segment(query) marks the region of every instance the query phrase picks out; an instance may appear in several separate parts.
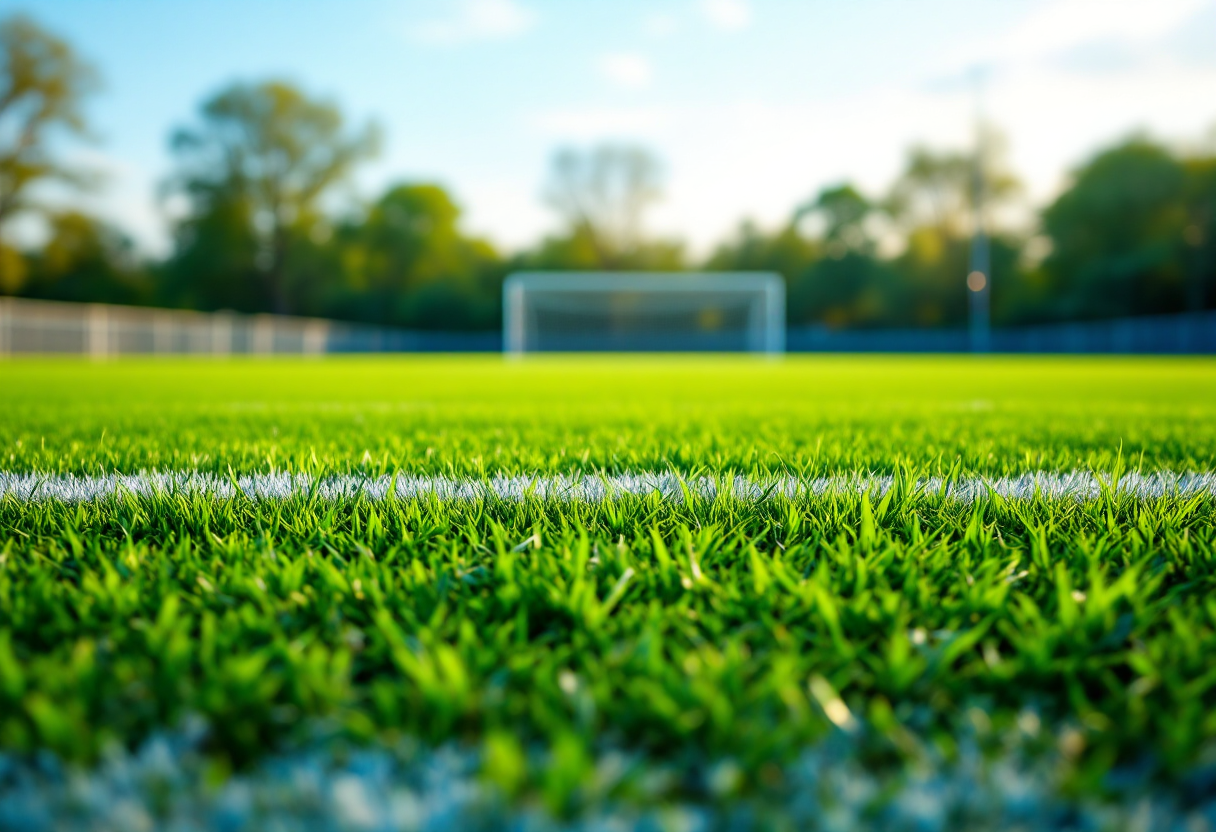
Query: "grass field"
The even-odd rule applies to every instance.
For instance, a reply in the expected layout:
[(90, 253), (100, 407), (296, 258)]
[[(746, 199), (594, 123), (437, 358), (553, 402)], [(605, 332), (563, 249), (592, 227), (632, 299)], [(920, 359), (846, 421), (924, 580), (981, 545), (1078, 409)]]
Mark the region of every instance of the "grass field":
[[(1165, 818), (1216, 818), (1216, 495), (1210, 474), (1216, 471), (1216, 363), (1209, 360), (799, 357), (775, 362), (720, 358), (544, 359), (412, 357), (313, 361), (15, 361), (0, 366), (0, 784), (28, 819), (59, 781), (28, 768), (48, 752), (79, 771), (102, 770), (120, 747), (137, 756), (151, 742), (188, 735), (204, 794), (294, 754), (329, 753), (337, 772), (359, 748), (381, 749), (402, 772), (435, 768), (439, 752), (458, 755), (462, 774), (504, 812), (534, 810), (558, 818), (655, 806), (756, 807), (748, 823), (782, 825), (764, 806), (804, 812), (801, 828), (885, 819), (888, 828), (952, 828), (950, 807), (1003, 826), (1026, 793), (1029, 829), (1083, 805), (1095, 810), (1143, 794)], [(104, 478), (154, 472), (179, 477), (152, 489)], [(1056, 493), (1032, 483), (1074, 473), (1086, 488)], [(431, 803), (395, 825), (442, 828)], [(637, 475), (666, 477), (664, 489), (614, 487)], [(365, 793), (331, 796), (350, 821)], [(995, 808), (968, 804), (967, 783), (996, 800)], [(110, 489), (83, 499), (63, 496), (84, 482)], [(288, 473), (287, 493), (250, 487)], [(587, 486), (558, 494), (555, 481)]]

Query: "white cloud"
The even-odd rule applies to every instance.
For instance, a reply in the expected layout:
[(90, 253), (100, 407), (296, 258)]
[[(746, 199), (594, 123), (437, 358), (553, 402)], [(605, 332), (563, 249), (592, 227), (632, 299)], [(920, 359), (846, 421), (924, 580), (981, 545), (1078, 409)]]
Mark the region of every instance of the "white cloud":
[(542, 198), (542, 184), (548, 156), (542, 153), (544, 160), (528, 167), (523, 175), (506, 173), (495, 176), (467, 175), (453, 177), (454, 191), (468, 208), (462, 222), (470, 232), (491, 239), (497, 245), (510, 249), (521, 249), (535, 244), (539, 236), (553, 225), (553, 214)]
[(536, 15), (533, 10), (512, 0), (462, 0), (456, 7), (455, 14), (449, 17), (427, 21), (414, 28), (413, 33), (418, 40), (432, 43), (448, 45), (483, 40), (507, 39), (525, 33), (535, 25)]
[(1027, 57), (1055, 53), (1084, 44), (1107, 40), (1127, 42), (1141, 42), (1155, 39), (1173, 30), (1206, 4), (1206, 0), (1155, 0), (1151, 3), (1140, 0), (1062, 0), (1043, 6), (1030, 15), (1005, 38), (1002, 51), (1009, 57)]
[(619, 86), (631, 88), (640, 88), (648, 86), (652, 78), (652, 69), (650, 63), (644, 56), (632, 53), (613, 53), (602, 56), (598, 63), (599, 70), (606, 79)]
[(650, 13), (643, 20), (643, 33), (647, 36), (653, 38), (662, 38), (667, 37), (675, 33), (679, 27), (679, 22), (675, 16), (667, 13)]
[(590, 141), (627, 137), (634, 138), (648, 138), (658, 136), (670, 121), (672, 108), (640, 107), (586, 107), (552, 110), (541, 113), (529, 119), (531, 128), (547, 142)]
[(1205, 7), (1212, 5), (1212, 0), (1078, 0), (1041, 0), (1032, 10), (1006, 32), (947, 53), (941, 63), (943, 73), (950, 73), (980, 66), (997, 67), (1028, 66), (1092, 46), (1149, 47), (1180, 28), (1191, 17)]
[(701, 5), (702, 12), (710, 24), (723, 31), (737, 31), (745, 28), (750, 25), (752, 17), (751, 7), (746, 0), (702, 0)]

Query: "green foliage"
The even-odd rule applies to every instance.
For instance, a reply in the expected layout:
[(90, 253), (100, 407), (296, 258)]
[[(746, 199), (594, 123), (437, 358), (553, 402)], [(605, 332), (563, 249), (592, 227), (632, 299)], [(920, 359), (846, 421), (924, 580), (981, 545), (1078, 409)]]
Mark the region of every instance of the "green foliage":
[[(1022, 238), (998, 230), (991, 238), (993, 318), (1005, 325), (1051, 320), (1175, 312), (1211, 308), (1216, 274), (1216, 165), (1207, 157), (1184, 158), (1146, 140), (1137, 140), (1101, 153), (1077, 173), (1074, 183), (1043, 213), (1043, 233), (1051, 251), (1041, 266), (1025, 261)], [(923, 327), (964, 325), (968, 309), (961, 277), (967, 273), (974, 201), (974, 162), (968, 156), (916, 148), (885, 200), (871, 201), (849, 184), (826, 189), (795, 213), (790, 223), (769, 235), (745, 223), (733, 241), (717, 249), (707, 265), (721, 269), (773, 269), (787, 278), (789, 321), (795, 325)], [(984, 171), (986, 202), (999, 208), (1017, 194), (1018, 183), (994, 156)], [(898, 230), (904, 245), (899, 253), (887, 259), (877, 255), (871, 220)]]
[(2, 367), (0, 445), (8, 471), (168, 470), (492, 474), (668, 470), (694, 475), (887, 471), (898, 477), (891, 491), (764, 499), (634, 496), (606, 502), (403, 499), (325, 501), (305, 493), (283, 501), (127, 494), (85, 505), (0, 499), (0, 746), (92, 758), (109, 738), (130, 742), (195, 712), (213, 724), (210, 753), (239, 765), (295, 737), (316, 717), (338, 721), (353, 738), (470, 740), (486, 748), (487, 774), (508, 796), (522, 787), (524, 747), (539, 741), (553, 750), (540, 790), (553, 812), (566, 808), (600, 741), (623, 743), (661, 761), (732, 757), (748, 779), (835, 729), (865, 717), (890, 737), (890, 753), (914, 755), (921, 741), (949, 749), (959, 714), (976, 705), (999, 727), (1034, 709), (1051, 731), (1070, 725), (1069, 754), (1078, 783), (1151, 754), (1168, 770), (1184, 770), (1216, 736), (1216, 681), (1208, 658), (1216, 648), (1216, 505), (1210, 497), (1015, 501), (993, 496), (964, 504), (906, 488), (917, 478), (1042, 470), (1212, 470), (1216, 435), (1211, 364), (1199, 361), (816, 359), (776, 363), (687, 359), (572, 362), (434, 358), (386, 361), (19, 363)]
[[(768, 236), (748, 222), (741, 226), (734, 241), (718, 248), (707, 264), (709, 268), (778, 270), (787, 280), (787, 317), (793, 325), (821, 324), (830, 327), (913, 327), (958, 326), (966, 321), (966, 297), (959, 279), (967, 270), (970, 238), (961, 231), (968, 197), (964, 191), (942, 196), (937, 192), (952, 184), (964, 189), (970, 180), (965, 176), (931, 178), (923, 168), (929, 164), (922, 152), (911, 159), (917, 176), (906, 174), (887, 203), (885, 213), (850, 184), (823, 189), (816, 199), (795, 211), (788, 225)], [(904, 250), (895, 257), (879, 257), (874, 227), (897, 220), (913, 222), (925, 212), (912, 211), (911, 204), (934, 206), (934, 200), (944, 200), (956, 210), (942, 209), (942, 221), (930, 210), (924, 224), (907, 226)], [(994, 274), (1013, 276), (1018, 274), (1019, 241), (999, 236), (991, 240)], [(1007, 280), (996, 294), (998, 313), (1011, 285)], [(962, 157), (954, 157), (948, 168), (968, 171)], [(930, 193), (916, 202), (917, 188)]]
[(625, 271), (679, 271), (687, 267), (683, 245), (677, 241), (645, 240), (617, 249), (606, 255), (602, 246), (590, 228), (579, 226), (558, 234), (547, 236), (535, 248), (522, 252), (512, 260), (512, 265), (521, 270)]
[[(796, 212), (795, 221), (804, 213), (821, 213), (825, 219), (823, 237), (829, 247), (829, 254), (835, 254), (850, 250), (857, 250), (872, 253), (873, 241), (864, 224), (874, 208), (869, 201), (852, 186), (848, 184), (822, 190), (814, 203)], [(836, 245), (836, 252), (830, 250)]]
[[(977, 195), (981, 194), (986, 209), (1006, 203), (1020, 190), (1020, 182), (1005, 166), (1005, 138), (990, 126), (983, 126), (980, 137), (980, 160), (966, 153), (936, 151), (923, 146), (912, 147), (904, 171), (893, 185), (885, 206), (889, 214), (906, 228), (933, 227), (944, 236), (967, 236), (973, 229)], [(982, 189), (977, 189), (977, 167), (983, 172)]]
[(132, 242), (116, 231), (79, 212), (68, 211), (49, 217), (50, 236), (43, 249), (27, 258), (27, 277), (21, 293), (27, 297), (67, 301), (142, 304), (152, 299), (153, 287), (149, 275), (135, 257)]
[(1199, 310), (1216, 306), (1216, 156), (1211, 157), (1183, 159), (1187, 185), (1185, 196), (1188, 223), (1183, 230), (1183, 241), (1189, 250), (1186, 255), (1187, 283), (1187, 309)]
[[(75, 54), (71, 46), (24, 15), (14, 15), (0, 22), (0, 245), (6, 223), (18, 215), (39, 208), (31, 193), (37, 185), (53, 180), (75, 186), (87, 181), (82, 172), (60, 161), (54, 148), (64, 135), (80, 138), (89, 134), (82, 103), (97, 88), (97, 71)], [(20, 290), (26, 270), (10, 256), (0, 256), (0, 291), (11, 293)]]
[(1187, 269), (1182, 256), (1183, 230), (1188, 220), (1183, 194), (1187, 186), (1186, 167), (1163, 148), (1139, 139), (1100, 154), (1077, 172), (1075, 184), (1043, 212), (1043, 227), (1054, 245), (1042, 268), (1052, 282), (1058, 305), (1064, 315), (1112, 315), (1128, 308), (1154, 312), (1182, 308)]
[(746, 221), (741, 223), (733, 238), (719, 246), (707, 262), (706, 268), (713, 270), (775, 271), (784, 275), (788, 280), (800, 274), (819, 259), (821, 245), (814, 239), (801, 233), (793, 222), (771, 235), (767, 235), (754, 222)]
[(501, 320), (500, 302), (502, 271), (497, 253), (487, 241), (466, 236), (459, 227), (460, 209), (445, 190), (437, 185), (400, 185), (390, 188), (364, 216), (341, 227), (334, 242), (346, 280), (331, 289), (330, 304), (341, 318), (422, 328), (487, 329)]
[[(967, 297), (959, 289), (959, 275), (966, 275), (969, 264), (970, 239), (945, 233), (932, 225), (914, 228), (908, 235), (906, 249), (890, 264), (895, 276), (888, 291), (898, 300), (888, 308), (897, 325), (913, 327), (921, 326), (964, 325), (967, 319)], [(993, 276), (992, 300), (997, 323), (1020, 323), (1018, 312), (1025, 314), (1025, 307), (1016, 305), (1024, 296), (1019, 258), (1021, 241), (1013, 237), (997, 235), (990, 238), (991, 271)]]
[[(1061, 316), (1107, 316), (1129, 308), (1147, 312), (1173, 311), (1185, 307), (1188, 279), (1199, 283), (1200, 300), (1213, 280), (1211, 273), (1190, 274), (1193, 270), (1210, 271), (1214, 266), (1187, 255), (1187, 229), (1193, 227), (1191, 248), (1204, 245), (1204, 224), (1210, 224), (1210, 206), (1216, 198), (1216, 182), (1202, 163), (1188, 165), (1165, 149), (1146, 140), (1134, 140), (1099, 154), (1076, 173), (1074, 185), (1043, 212), (1044, 228), (1054, 247), (1042, 266)], [(1198, 216), (1207, 208), (1209, 217)]]
[(634, 146), (605, 144), (583, 152), (568, 148), (554, 154), (545, 194), (546, 201), (561, 217), (564, 227), (562, 232), (543, 241), (537, 251), (524, 255), (525, 266), (532, 269), (651, 270), (671, 270), (682, 268), (682, 248), (678, 243), (650, 240), (644, 233), (644, 213), (662, 195), (660, 163), (646, 149)]
[[(205, 231), (219, 231), (230, 239), (252, 238), (257, 243), (252, 265), (274, 312), (298, 311), (300, 295), (308, 290), (289, 266), (293, 245), (321, 231), (320, 203), (325, 194), (350, 175), (355, 165), (375, 154), (379, 137), (374, 125), (352, 134), (346, 130), (342, 114), (334, 104), (312, 98), (287, 82), (270, 81), (258, 84), (235, 84), (222, 90), (202, 105), (199, 125), (177, 130), (171, 142), (180, 168), (172, 184), (188, 197), (192, 207), (185, 223), (189, 243), (206, 248), (217, 242), (200, 236)], [(186, 283), (210, 280), (211, 275), (186, 272)], [(188, 256), (176, 264), (180, 271), (198, 263)]]
[(205, 209), (198, 211), (183, 219), (175, 230), (175, 252), (165, 267), (161, 287), (162, 298), (171, 305), (204, 310), (228, 309), (249, 313), (270, 310), (272, 302), (266, 283), (260, 276), (256, 262), (259, 246), (253, 227), (252, 207), (249, 200), (217, 190), (208, 195)]

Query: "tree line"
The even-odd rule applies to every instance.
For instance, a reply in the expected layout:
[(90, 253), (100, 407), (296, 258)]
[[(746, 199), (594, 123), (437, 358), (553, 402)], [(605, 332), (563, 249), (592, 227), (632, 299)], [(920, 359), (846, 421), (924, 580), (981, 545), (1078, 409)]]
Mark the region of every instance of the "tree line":
[[(774, 229), (745, 222), (707, 258), (693, 258), (681, 243), (646, 233), (645, 214), (662, 196), (662, 166), (645, 148), (617, 145), (561, 150), (553, 157), (543, 197), (561, 219), (560, 230), (522, 251), (506, 253), (464, 229), (458, 201), (439, 184), (399, 182), (353, 211), (332, 208), (360, 165), (375, 157), (382, 139), (376, 124), (353, 125), (337, 105), (282, 80), (231, 84), (203, 101), (193, 121), (174, 130), (169, 140), (175, 168), (162, 187), (166, 203), (176, 205), (171, 252), (157, 261), (141, 257), (125, 234), (101, 218), (39, 200), (48, 187), (96, 188), (95, 177), (61, 159), (64, 138), (89, 138), (83, 103), (98, 90), (98, 73), (65, 42), (24, 16), (0, 23), (0, 294), (48, 299), (322, 316), (383, 325), (458, 330), (497, 328), (502, 279), (516, 269), (611, 270), (772, 270), (785, 276), (791, 325), (951, 327), (965, 322), (969, 247), (978, 222), (990, 235), (993, 321), (1010, 324), (1202, 310), (1216, 308), (1216, 153), (1182, 152), (1145, 137), (1128, 138), (1102, 150), (1074, 171), (1066, 188), (1029, 223), (1003, 220), (1018, 205), (1021, 185), (1004, 163), (1000, 134), (986, 127), (977, 154), (913, 147), (900, 176), (884, 194), (867, 194), (847, 182), (823, 189)], [(12, 221), (35, 214), (46, 222), (46, 242), (32, 248), (9, 242)]]

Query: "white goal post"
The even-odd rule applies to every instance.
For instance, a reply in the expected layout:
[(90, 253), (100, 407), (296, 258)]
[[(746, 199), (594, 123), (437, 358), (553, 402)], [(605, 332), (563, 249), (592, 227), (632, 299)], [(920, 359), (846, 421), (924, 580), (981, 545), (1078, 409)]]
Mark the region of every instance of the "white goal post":
[(503, 291), (504, 352), (517, 355), (531, 352), (638, 351), (663, 352), (694, 352), (703, 351), (781, 353), (785, 343), (785, 287), (779, 274), (763, 272), (516, 272), (506, 279)]

